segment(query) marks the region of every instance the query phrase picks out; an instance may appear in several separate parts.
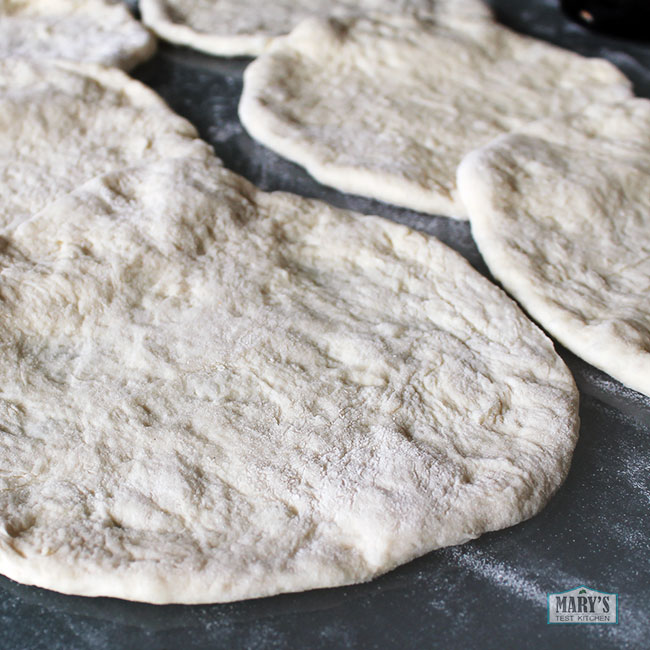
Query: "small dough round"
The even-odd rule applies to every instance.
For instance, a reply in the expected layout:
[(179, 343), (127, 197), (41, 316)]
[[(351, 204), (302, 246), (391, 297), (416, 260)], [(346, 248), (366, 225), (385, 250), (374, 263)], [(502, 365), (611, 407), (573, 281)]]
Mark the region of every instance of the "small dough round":
[(435, 7), (440, 11), (459, 17), (469, 17), (491, 19), (491, 11), (482, 0), (278, 0), (271, 2), (264, 0), (139, 0), (143, 21), (157, 34), (168, 41), (220, 56), (259, 55), (276, 37), (285, 35), (303, 19), (316, 16), (323, 17), (365, 13), (376, 11), (400, 13), (417, 11), (429, 12)]
[(0, 58), (17, 57), (38, 61), (61, 59), (115, 66), (128, 70), (152, 56), (156, 48), (155, 37), (135, 19), (121, 0), (0, 0)]
[(575, 354), (637, 391), (650, 395), (650, 100), (636, 99), (615, 105), (592, 105), (580, 113), (531, 125), (520, 133), (502, 137), (466, 157), (458, 170), (460, 194), (469, 211), (473, 236), (492, 273), (541, 325)]
[(572, 378), (547, 337), (527, 319), (514, 302), (439, 241), (376, 217), (362, 217), (293, 195), (264, 193), (216, 163), (175, 159), (98, 178), (62, 198), (13, 231), (1, 251), (0, 354), (0, 571), (13, 579), (69, 593), (112, 596), (157, 603), (225, 601), (364, 581), (437, 547), (459, 543), (528, 518), (542, 508), (566, 475), (577, 436), (577, 392)]
[(70, 191), (96, 175), (162, 158), (178, 156), (213, 156), (210, 147), (200, 140), (193, 125), (171, 111), (157, 94), (117, 69), (63, 62), (48, 64), (12, 59), (0, 59), (0, 230), (25, 220), (59, 195)]
[(455, 182), (456, 168), (465, 154), (496, 137), (542, 117), (580, 109), (595, 101), (613, 101), (631, 96), (630, 82), (611, 64), (601, 59), (588, 59), (543, 42), (528, 38), (485, 20), (455, 20), (446, 15), (431, 15), (428, 19), (413, 17), (370, 17), (341, 20), (307, 20), (273, 46), (246, 69), (239, 111), (243, 124), (253, 137), (282, 155), (304, 166), (315, 179), (334, 188), (429, 213), (466, 219), (466, 211), (458, 197)]

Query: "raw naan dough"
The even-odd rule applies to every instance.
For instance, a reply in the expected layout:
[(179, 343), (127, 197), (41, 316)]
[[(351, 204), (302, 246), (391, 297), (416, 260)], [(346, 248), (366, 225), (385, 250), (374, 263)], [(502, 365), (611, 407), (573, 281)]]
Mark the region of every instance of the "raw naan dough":
[(145, 162), (176, 156), (212, 156), (210, 148), (202, 142), (191, 124), (171, 111), (155, 93), (118, 70), (78, 64), (41, 64), (18, 60), (0, 60), (0, 229), (23, 221), (59, 195), (70, 191), (96, 175)]
[(433, 9), (461, 18), (466, 17), (492, 19), (491, 10), (480, 0), (278, 0), (271, 2), (264, 0), (140, 0), (140, 8), (144, 22), (161, 37), (169, 41), (221, 56), (258, 55), (278, 36), (285, 35), (303, 19), (314, 16), (346, 15), (380, 11), (397, 13), (419, 11), (427, 12)]
[(509, 135), (468, 156), (459, 168), (459, 190), (470, 214), (473, 235), (491, 271), (541, 325), (574, 353), (636, 390), (650, 396), (650, 101), (635, 99), (614, 106), (593, 105), (580, 114), (533, 124), (521, 134)]
[(533, 516), (546, 502), (567, 473), (577, 433), (577, 393), (571, 376), (550, 343), (509, 298), (440, 242), (381, 219), (352, 214), (290, 194), (265, 194), (216, 163), (173, 160), (95, 179), (14, 230), (2, 251), (0, 443), (0, 571), (17, 580), (76, 594), (105, 595), (160, 603), (224, 601), (363, 581), (434, 548), (464, 541)]
[(153, 55), (156, 47), (155, 39), (148, 30), (132, 17), (123, 2), (112, 0), (0, 0), (0, 58), (19, 57), (39, 61), (62, 59), (101, 64), (129, 69)]
[(616, 68), (604, 60), (587, 58), (523, 36), (486, 21), (457, 21), (433, 15), (429, 21), (412, 17), (359, 18), (342, 21), (308, 19), (246, 68), (239, 117), (252, 136), (275, 151), (300, 164), (319, 181), (343, 191), (363, 195), (429, 213), (466, 218), (466, 212), (456, 193), (455, 171), (463, 155), (503, 133), (546, 115), (580, 109), (596, 100), (611, 101), (631, 96), (630, 84)]

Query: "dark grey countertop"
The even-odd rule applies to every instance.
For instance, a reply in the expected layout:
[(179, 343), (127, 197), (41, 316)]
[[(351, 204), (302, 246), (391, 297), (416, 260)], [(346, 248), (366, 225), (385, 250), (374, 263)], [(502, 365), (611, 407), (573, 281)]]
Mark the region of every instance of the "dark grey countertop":
[[(581, 434), (567, 481), (543, 512), (527, 522), (460, 546), (435, 551), (368, 584), (222, 605), (200, 606), (156, 606), (116, 600), (72, 597), (21, 585), (0, 577), (0, 650), (43, 648), (49, 650), (95, 649), (334, 648), (648, 648), (650, 643), (650, 399), (628, 389), (565, 351), (559, 350), (576, 377), (581, 393)], [(341, 193), (319, 185), (301, 169), (268, 151), (247, 137), (235, 114), (246, 61), (218, 59), (163, 45), (155, 58), (134, 71), (134, 75), (158, 91), (174, 109), (192, 121), (228, 166), (265, 189), (289, 190), (363, 212), (378, 214), (435, 235), (466, 256), (480, 272), (488, 273), (473, 243), (468, 224), (424, 215)], [(552, 0), (492, 0), (502, 23), (586, 55), (602, 55), (620, 67), (632, 80), (639, 95), (650, 97), (650, 46), (591, 34), (565, 20)], [(568, 590), (579, 585), (619, 594), (619, 625), (546, 625), (546, 593)]]

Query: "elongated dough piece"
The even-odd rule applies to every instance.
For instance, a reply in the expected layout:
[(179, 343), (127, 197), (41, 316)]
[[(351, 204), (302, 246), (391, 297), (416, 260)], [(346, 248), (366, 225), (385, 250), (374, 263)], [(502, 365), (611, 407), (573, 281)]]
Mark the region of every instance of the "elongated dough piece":
[(128, 70), (153, 55), (156, 48), (155, 39), (151, 33), (132, 17), (122, 0), (0, 0), (0, 58), (19, 57), (41, 62), (56, 59), (61, 59), (115, 66)]
[(307, 20), (246, 68), (239, 114), (250, 135), (280, 154), (304, 166), (319, 181), (343, 191), (358, 194), (429, 213), (466, 219), (466, 212), (458, 196), (455, 183), (456, 168), (465, 154), (499, 135), (545, 116), (578, 110), (596, 101), (610, 101), (631, 96), (630, 83), (614, 66), (603, 60), (586, 58), (482, 20), (460, 20), (436, 13), (427, 18), (382, 16), (341, 20)]
[(264, 0), (140, 0), (140, 8), (144, 22), (162, 38), (177, 44), (189, 46), (208, 53), (222, 56), (259, 55), (276, 37), (285, 35), (304, 18), (366, 14), (370, 11), (401, 13), (418, 11), (429, 12), (434, 10), (461, 18), (469, 17), (491, 20), (492, 16), (490, 9), (482, 0), (278, 0), (271, 2)]
[(265, 194), (214, 162), (176, 159), (101, 177), (51, 205), (11, 233), (0, 253), (0, 374), (0, 571), (16, 580), (75, 594), (104, 595), (161, 603), (225, 601), (365, 581), (434, 548), (459, 543), (534, 515), (545, 504), (566, 475), (577, 434), (577, 392), (571, 376), (549, 341), (505, 294), (474, 271), (463, 258), (436, 240), (384, 220), (349, 213), (290, 194)]
[(505, 136), (466, 157), (459, 169), (458, 181), (461, 195), (470, 213), (472, 233), (491, 271), (545, 329), (579, 356), (636, 390), (650, 396), (650, 100), (636, 99), (612, 106), (594, 105), (577, 114), (532, 125), (519, 134)]
[(186, 156), (213, 157), (210, 147), (198, 139), (196, 131), (189, 122), (172, 112), (157, 94), (117, 69), (105, 69), (99, 66), (61, 63), (49, 64), (0, 58), (0, 230), (24, 221), (56, 197), (73, 189), (96, 175), (167, 157)]

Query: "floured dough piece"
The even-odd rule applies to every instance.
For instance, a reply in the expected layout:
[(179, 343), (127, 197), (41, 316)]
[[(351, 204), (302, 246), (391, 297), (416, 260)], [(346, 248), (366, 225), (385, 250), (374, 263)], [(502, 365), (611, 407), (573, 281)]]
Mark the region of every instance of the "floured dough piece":
[(0, 0), (0, 58), (15, 57), (27, 58), (38, 61), (62, 59), (101, 64), (129, 69), (153, 55), (156, 47), (155, 39), (148, 30), (132, 17), (123, 2), (115, 0)]
[(455, 186), (455, 171), (463, 155), (501, 134), (544, 116), (583, 108), (596, 100), (610, 101), (631, 96), (630, 84), (614, 66), (603, 60), (587, 58), (517, 34), (488, 21), (460, 21), (434, 15), (428, 20), (411, 17), (359, 18), (342, 21), (307, 20), (246, 68), (239, 116), (252, 136), (272, 149), (303, 166), (319, 181), (339, 189), (429, 213), (467, 218)]
[(172, 112), (155, 93), (118, 70), (78, 64), (41, 64), (18, 60), (0, 60), (0, 229), (23, 221), (57, 196), (73, 189), (96, 175), (144, 162), (177, 156), (212, 156), (210, 148), (199, 140), (193, 125)]
[(480, 0), (279, 0), (272, 2), (264, 0), (140, 0), (139, 4), (143, 20), (162, 38), (175, 43), (192, 47), (212, 54), (225, 56), (258, 55), (277, 37), (286, 34), (303, 19), (314, 16), (322, 17), (366, 13), (370, 11), (379, 11), (400, 13), (419, 11), (428, 12), (434, 9), (461, 18), (481, 18), (490, 20), (492, 16), (490, 9)]
[(174, 160), (95, 179), (17, 228), (2, 249), (0, 452), (0, 571), (17, 580), (76, 594), (113, 596), (160, 603), (224, 601), (363, 581), (439, 546), (455, 544), (530, 517), (544, 505), (566, 475), (577, 434), (577, 394), (570, 374), (547, 339), (502, 292), (441, 243), (393, 223), (338, 210), (289, 194), (265, 194), (215, 163)]
[(635, 390), (650, 395), (650, 101), (637, 99), (613, 106), (593, 105), (580, 114), (530, 125), (523, 133), (503, 137), (486, 147), (469, 155), (460, 166), (458, 178), (461, 195), (470, 213), (473, 235), (491, 271), (534, 317), (567, 348)]

